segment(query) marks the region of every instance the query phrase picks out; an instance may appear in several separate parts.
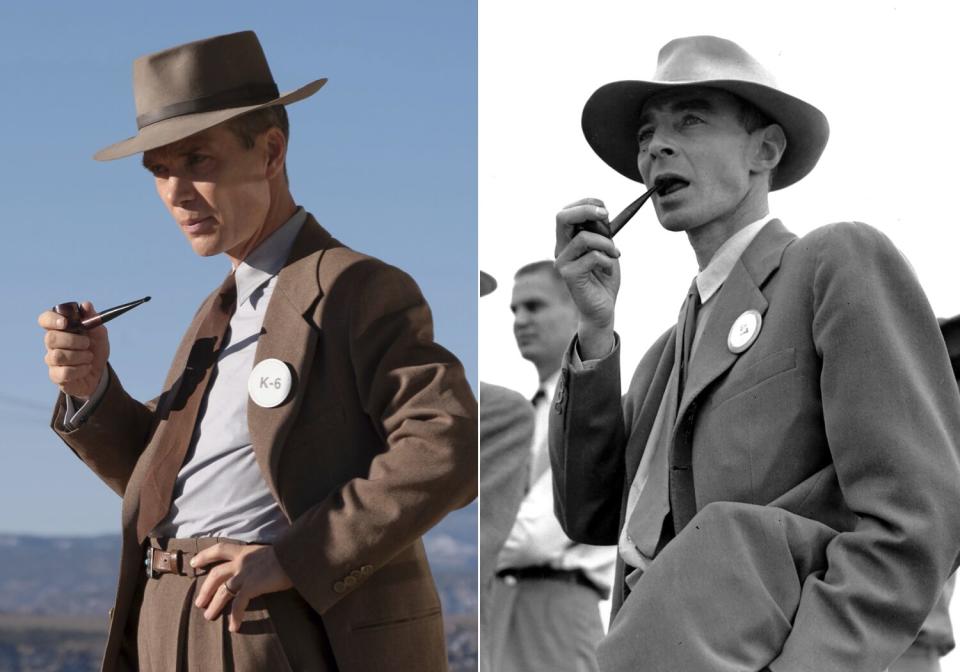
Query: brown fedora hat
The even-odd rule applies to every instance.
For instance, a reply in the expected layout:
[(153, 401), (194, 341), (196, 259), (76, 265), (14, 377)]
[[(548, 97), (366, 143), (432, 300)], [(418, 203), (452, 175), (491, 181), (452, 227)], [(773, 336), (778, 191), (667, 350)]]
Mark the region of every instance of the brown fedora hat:
[(94, 155), (95, 159), (103, 161), (120, 158), (175, 142), (247, 112), (274, 105), (293, 103), (312, 95), (326, 83), (326, 78), (315, 80), (293, 91), (281, 94), (273, 78), (257, 36), (253, 31), (244, 31), (195, 41), (138, 58), (133, 63), (133, 85), (137, 116), (138, 134), (101, 150)]
[(829, 135), (829, 126), (825, 115), (815, 107), (780, 90), (769, 72), (747, 52), (732, 41), (712, 36), (696, 36), (675, 39), (664, 46), (659, 53), (657, 69), (651, 81), (620, 81), (606, 84), (593, 93), (583, 109), (582, 128), (588, 143), (606, 163), (625, 176), (642, 183), (637, 163), (638, 148), (636, 134), (641, 109), (651, 96), (664, 90), (685, 87), (711, 87), (727, 91), (751, 103), (784, 129), (787, 140), (787, 147), (772, 181), (771, 190), (783, 188), (799, 180), (812, 170), (825, 148)]

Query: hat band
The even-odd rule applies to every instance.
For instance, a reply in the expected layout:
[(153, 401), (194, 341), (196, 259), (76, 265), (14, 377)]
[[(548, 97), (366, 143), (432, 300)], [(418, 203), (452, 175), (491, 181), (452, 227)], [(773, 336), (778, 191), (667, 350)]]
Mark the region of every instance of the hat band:
[(198, 98), (180, 102), (165, 106), (159, 109), (137, 116), (137, 125), (139, 129), (169, 118), (190, 114), (199, 113), (257, 104), (264, 103), (279, 97), (279, 90), (274, 82), (264, 84), (253, 84), (235, 88)]

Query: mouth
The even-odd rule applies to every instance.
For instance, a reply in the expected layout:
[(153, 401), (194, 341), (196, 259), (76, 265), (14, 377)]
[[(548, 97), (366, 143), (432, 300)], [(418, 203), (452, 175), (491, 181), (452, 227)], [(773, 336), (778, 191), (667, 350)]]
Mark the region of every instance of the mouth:
[(661, 197), (665, 197), (689, 186), (690, 182), (676, 175), (668, 174), (657, 176), (654, 183), (657, 195)]
[(179, 222), (181, 228), (188, 234), (201, 234), (208, 233), (213, 230), (216, 221), (210, 216), (205, 217), (193, 217)]
[(535, 340), (535, 334), (529, 333), (521, 333), (516, 335), (515, 337), (519, 345), (525, 345)]

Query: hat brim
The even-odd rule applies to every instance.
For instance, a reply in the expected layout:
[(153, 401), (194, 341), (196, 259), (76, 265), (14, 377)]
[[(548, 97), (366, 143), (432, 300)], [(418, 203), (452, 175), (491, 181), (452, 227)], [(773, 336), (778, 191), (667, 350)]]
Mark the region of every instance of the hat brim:
[(490, 275), (481, 270), (479, 273), (480, 279), (480, 296), (483, 297), (493, 292), (497, 286), (497, 281)]
[(626, 177), (643, 183), (637, 163), (638, 153), (636, 135), (640, 113), (643, 106), (652, 95), (668, 89), (703, 87), (717, 88), (734, 94), (750, 102), (783, 128), (787, 141), (787, 147), (771, 182), (771, 190), (781, 189), (798, 181), (812, 170), (822, 154), (829, 136), (829, 125), (825, 116), (819, 109), (797, 98), (776, 89), (752, 82), (737, 80), (715, 80), (680, 82), (657, 82), (629, 80), (609, 83), (599, 88), (588, 100), (584, 107), (581, 121), (584, 134), (591, 147), (606, 163)]
[(183, 115), (166, 119), (142, 128), (137, 135), (109, 146), (97, 152), (93, 158), (99, 161), (107, 161), (121, 158), (160, 147), (180, 140), (210, 128), (230, 119), (255, 110), (276, 105), (289, 104), (302, 100), (314, 94), (328, 81), (325, 77), (311, 82), (293, 91), (282, 94), (277, 98), (270, 101), (254, 105)]

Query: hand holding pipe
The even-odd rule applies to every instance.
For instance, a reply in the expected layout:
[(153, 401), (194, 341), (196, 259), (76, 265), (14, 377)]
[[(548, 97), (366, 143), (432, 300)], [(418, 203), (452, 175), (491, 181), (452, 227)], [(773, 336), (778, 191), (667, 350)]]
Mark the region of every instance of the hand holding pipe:
[(656, 192), (661, 192), (675, 183), (681, 181), (674, 178), (668, 178), (657, 180), (653, 186), (632, 202), (616, 217), (610, 222), (591, 220), (574, 224), (573, 236), (584, 230), (599, 234), (612, 239), (639, 210), (642, 205)]
[(84, 318), (82, 308), (78, 302), (69, 302), (58, 304), (51, 309), (67, 319), (66, 331), (78, 333), (95, 328), (119, 316), (137, 306), (150, 300), (150, 295), (141, 299), (106, 309), (95, 315)]

